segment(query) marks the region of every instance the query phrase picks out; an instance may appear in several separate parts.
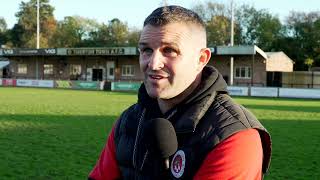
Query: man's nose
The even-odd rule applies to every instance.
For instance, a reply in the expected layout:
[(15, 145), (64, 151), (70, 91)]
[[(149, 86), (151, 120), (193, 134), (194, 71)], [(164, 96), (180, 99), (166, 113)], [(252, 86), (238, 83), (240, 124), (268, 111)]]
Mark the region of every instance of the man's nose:
[(152, 70), (159, 70), (163, 68), (164, 67), (164, 63), (163, 62), (164, 58), (161, 53), (162, 52), (156, 51), (155, 51), (150, 58), (150, 60), (148, 64), (148, 67)]

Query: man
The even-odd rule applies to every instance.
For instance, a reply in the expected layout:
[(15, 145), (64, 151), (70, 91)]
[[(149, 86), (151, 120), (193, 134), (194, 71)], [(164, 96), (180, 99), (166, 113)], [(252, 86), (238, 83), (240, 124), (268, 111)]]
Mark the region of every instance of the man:
[[(270, 137), (265, 129), (248, 110), (234, 102), (227, 93), (227, 86), (222, 77), (214, 67), (206, 66), (211, 56), (210, 49), (206, 47), (206, 37), (205, 24), (197, 14), (187, 9), (177, 6), (167, 6), (156, 9), (146, 18), (139, 42), (140, 60), (140, 67), (144, 75), (144, 82), (139, 89), (138, 102), (127, 109), (121, 116), (114, 127), (95, 167), (89, 175), (89, 179), (214, 179), (261, 179), (269, 166), (271, 147)], [(178, 142), (178, 148), (175, 154), (169, 157), (170, 168), (166, 170), (162, 168), (163, 159), (153, 151), (153, 147), (147, 146), (145, 124), (155, 118), (164, 118), (170, 121), (174, 128)]]

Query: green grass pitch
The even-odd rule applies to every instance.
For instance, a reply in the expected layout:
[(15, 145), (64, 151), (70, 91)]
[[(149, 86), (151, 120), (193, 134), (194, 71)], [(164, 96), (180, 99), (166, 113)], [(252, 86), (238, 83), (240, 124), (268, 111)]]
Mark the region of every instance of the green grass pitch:
[[(113, 92), (45, 89), (23, 88), (8, 88), (0, 87), (0, 179), (76, 179), (85, 179), (97, 160), (109, 132), (114, 122), (123, 110), (137, 100), (136, 93), (121, 93)], [(236, 101), (250, 109), (266, 127), (272, 135), (273, 147), (273, 153), (270, 172), (264, 179), (320, 179), (320, 100), (289, 99), (236, 97)]]

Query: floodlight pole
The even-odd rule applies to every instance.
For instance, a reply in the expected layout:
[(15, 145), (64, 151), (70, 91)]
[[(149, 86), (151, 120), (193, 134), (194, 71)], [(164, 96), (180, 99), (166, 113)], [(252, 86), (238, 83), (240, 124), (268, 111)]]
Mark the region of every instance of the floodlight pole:
[[(37, 34), (36, 38), (37, 36), (37, 41), (36, 48), (39, 49), (40, 47), (40, 5), (39, 0), (37, 0)], [(36, 62), (36, 79), (40, 78), (38, 77), (39, 75), (39, 71), (38, 67), (39, 69), (38, 61), (38, 57), (37, 55)]]
[(40, 36), (39, 38), (40, 32), (40, 25), (39, 27), (40, 21), (40, 16), (39, 18), (40, 14), (40, 5), (39, 0), (37, 0), (37, 49), (39, 49), (40, 45)]
[[(231, 0), (231, 33), (230, 46), (232, 47), (234, 44), (234, 15), (233, 0)], [(234, 60), (233, 56), (231, 56), (230, 63), (230, 80), (229, 85), (231, 86), (233, 85), (233, 81), (234, 73), (233, 75), (234, 67)]]
[(167, 5), (167, 0), (163, 0), (163, 6), (167, 6), (168, 4)]

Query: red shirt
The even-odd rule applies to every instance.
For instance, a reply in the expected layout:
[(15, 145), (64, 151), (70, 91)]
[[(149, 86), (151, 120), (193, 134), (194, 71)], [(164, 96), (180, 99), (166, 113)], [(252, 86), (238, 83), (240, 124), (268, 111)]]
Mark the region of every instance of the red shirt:
[[(258, 131), (254, 129), (250, 129), (241, 131), (231, 136), (220, 143), (208, 154), (194, 178), (195, 180), (210, 179), (236, 179), (257, 180), (262, 178), (262, 164), (263, 154), (261, 140)], [(96, 165), (90, 174), (89, 177), (96, 180), (112, 180), (121, 178), (121, 174), (117, 162), (115, 155), (114, 128), (113, 128), (108, 138), (106, 146), (104, 148)]]

